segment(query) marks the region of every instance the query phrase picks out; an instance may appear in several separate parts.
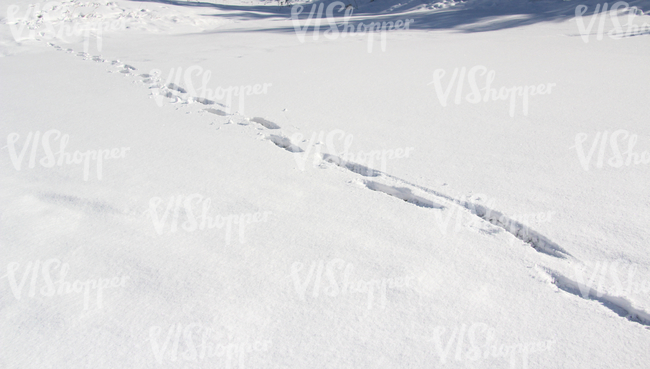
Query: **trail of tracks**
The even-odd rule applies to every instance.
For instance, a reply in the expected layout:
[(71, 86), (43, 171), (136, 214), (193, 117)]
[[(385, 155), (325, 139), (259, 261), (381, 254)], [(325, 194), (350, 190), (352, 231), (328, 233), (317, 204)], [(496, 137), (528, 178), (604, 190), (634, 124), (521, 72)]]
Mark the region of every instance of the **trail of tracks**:
[[(368, 190), (380, 192), (404, 201), (411, 205), (419, 207), (423, 211), (442, 212), (458, 206), (479, 220), (496, 226), (529, 245), (538, 252), (569, 262), (579, 262), (570, 253), (547, 237), (516, 220), (496, 210), (463, 198), (456, 198), (438, 191), (414, 184), (386, 173), (352, 162), (343, 160), (331, 154), (323, 153), (320, 158), (322, 163), (330, 163), (362, 177), (363, 183)], [(236, 122), (240, 125), (258, 124), (262, 131), (269, 130), (275, 131), (264, 138), (293, 155), (304, 151), (301, 147), (277, 131), (281, 129), (279, 125), (262, 117), (249, 118), (235, 113), (230, 114), (223, 110), (212, 107), (218, 105), (229, 110), (224, 105), (201, 97), (190, 96), (183, 87), (172, 83), (162, 84), (159, 76), (138, 73), (136, 67), (116, 60), (106, 60), (100, 56), (92, 56), (84, 52), (79, 52), (74, 55), (89, 61), (107, 63), (117, 73), (139, 79), (151, 92), (152, 98), (165, 100), (169, 104), (181, 104), (186, 107), (197, 106), (196, 110), (213, 114), (227, 124)], [(556, 271), (546, 268), (540, 269), (548, 276), (551, 284), (563, 291), (581, 298), (595, 301), (624, 318), (650, 328), (650, 313), (633, 306), (626, 298), (598, 293)], [(57, 50), (64, 51), (60, 46), (48, 43)], [(66, 52), (74, 54), (72, 49), (67, 49)]]

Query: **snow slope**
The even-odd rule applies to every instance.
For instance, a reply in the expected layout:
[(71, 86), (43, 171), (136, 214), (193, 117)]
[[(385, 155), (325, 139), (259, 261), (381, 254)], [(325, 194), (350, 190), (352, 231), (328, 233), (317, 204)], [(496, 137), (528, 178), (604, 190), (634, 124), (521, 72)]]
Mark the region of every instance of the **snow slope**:
[[(617, 26), (608, 15), (583, 35), (597, 2), (591, 2), (583, 20), (575, 19), (576, 2), (379, 2), (357, 2), (350, 24), (413, 19), (410, 28), (369, 35), (325, 38), (326, 29), (307, 28), (302, 43), (291, 17), (292, 7), (260, 2), (123, 1), (91, 3), (70, 1), (29, 8), (29, 1), (12, 2), (0, 22), (1, 138), (0, 247), (3, 255), (0, 276), (0, 367), (13, 368), (256, 368), (428, 368), (645, 368), (649, 360), (650, 326), (649, 192), (650, 133), (648, 129), (650, 86), (648, 35), (641, 32), (617, 39), (606, 34)], [(493, 88), (544, 85), (546, 92), (524, 99), (471, 102), (469, 74), (474, 67), (479, 88), (485, 88), (485, 75), (494, 70)], [(624, 164), (634, 134), (638, 161)], [(642, 28), (650, 16), (639, 14), (630, 19)], [(450, 82), (455, 69), (465, 86)], [(647, 2), (633, 2), (644, 11), (650, 10)], [(66, 140), (62, 161), (56, 152)], [(615, 158), (619, 146), (623, 165)]]

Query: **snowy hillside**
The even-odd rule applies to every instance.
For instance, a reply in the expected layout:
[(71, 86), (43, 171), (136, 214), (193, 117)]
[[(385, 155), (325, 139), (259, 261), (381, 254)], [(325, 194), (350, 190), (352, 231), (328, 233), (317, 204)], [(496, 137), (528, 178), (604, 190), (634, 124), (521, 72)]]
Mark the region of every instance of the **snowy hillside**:
[(280, 4), (276, 1), (61, 1), (7, 0), (0, 18), (0, 351), (1, 368), (648, 368), (650, 351), (650, 2), (471, 0), (353, 0)]

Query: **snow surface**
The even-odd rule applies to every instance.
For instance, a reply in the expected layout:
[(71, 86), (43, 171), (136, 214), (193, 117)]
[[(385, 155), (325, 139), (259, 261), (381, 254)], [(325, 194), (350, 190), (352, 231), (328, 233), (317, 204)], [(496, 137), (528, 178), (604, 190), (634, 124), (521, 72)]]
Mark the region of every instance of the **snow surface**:
[[(0, 256), (0, 368), (648, 368), (650, 364), (650, 125), (650, 1), (618, 2), (619, 11), (593, 14), (599, 2), (487, 0), (452, 1), (351, 0), (347, 18), (349, 24), (411, 20), (408, 29), (333, 37), (324, 12), (320, 29), (303, 27), (312, 8), (317, 15), (319, 3), (303, 3), (298, 24), (291, 14), (299, 8), (270, 1), (118, 1), (107, 2), (4, 0), (0, 20)], [(491, 72), (493, 89), (535, 86), (536, 95), (499, 98), (472, 103), (471, 73), (482, 90)], [(341, 6), (336, 6), (336, 23), (347, 21)], [(583, 17), (575, 17), (579, 4), (587, 7)]]

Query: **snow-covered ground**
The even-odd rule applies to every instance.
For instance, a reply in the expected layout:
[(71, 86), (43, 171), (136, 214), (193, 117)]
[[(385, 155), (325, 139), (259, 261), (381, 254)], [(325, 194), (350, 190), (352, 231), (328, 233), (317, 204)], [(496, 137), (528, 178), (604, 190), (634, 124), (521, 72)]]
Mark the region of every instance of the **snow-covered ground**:
[(650, 38), (650, 2), (470, 0), (466, 1), (366, 0), (280, 5), (275, 1), (60, 1), (8, 0), (2, 3), (0, 26), (0, 368), (647, 368), (650, 364)]

